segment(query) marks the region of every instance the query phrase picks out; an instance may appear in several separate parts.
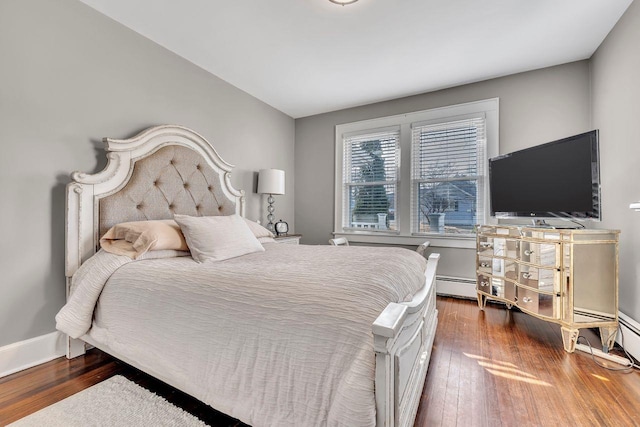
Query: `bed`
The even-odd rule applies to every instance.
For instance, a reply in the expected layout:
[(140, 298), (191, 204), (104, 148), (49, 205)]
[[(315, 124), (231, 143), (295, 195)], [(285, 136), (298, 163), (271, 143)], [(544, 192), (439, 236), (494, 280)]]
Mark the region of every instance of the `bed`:
[(435, 302), (435, 272), (439, 256), (432, 253), (427, 260), (407, 249), (292, 245), (284, 245), (264, 238), (261, 251), (215, 263), (197, 263), (188, 255), (163, 251), (135, 260), (99, 251), (99, 238), (117, 224), (132, 221), (167, 220), (178, 214), (196, 217), (245, 217), (245, 196), (231, 185), (230, 174), (233, 167), (221, 159), (211, 144), (196, 132), (178, 125), (154, 126), (127, 140), (104, 138), (108, 161), (104, 170), (95, 174), (73, 173), (67, 192), (66, 251), (67, 300), (58, 328), (77, 338), (68, 338), (67, 357), (72, 358), (83, 354), (88, 343), (190, 394), (217, 409), (254, 426), (281, 425), (410, 426), (414, 422), (430, 358), (437, 321)]

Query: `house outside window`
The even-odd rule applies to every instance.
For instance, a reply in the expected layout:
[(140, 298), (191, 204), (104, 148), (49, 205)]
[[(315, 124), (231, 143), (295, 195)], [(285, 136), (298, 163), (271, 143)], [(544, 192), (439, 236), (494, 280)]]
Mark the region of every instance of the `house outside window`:
[(475, 244), (474, 228), (476, 224), (494, 222), (488, 212), (488, 158), (498, 156), (498, 98), (346, 124), (336, 126), (336, 167), (334, 235), (347, 237), (351, 241), (358, 242), (413, 245), (422, 243), (427, 238), (435, 246), (472, 248)]

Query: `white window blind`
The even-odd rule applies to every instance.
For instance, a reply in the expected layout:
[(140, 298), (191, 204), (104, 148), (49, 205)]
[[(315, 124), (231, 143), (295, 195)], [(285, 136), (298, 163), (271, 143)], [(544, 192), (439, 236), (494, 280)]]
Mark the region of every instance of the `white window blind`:
[(434, 124), (412, 124), (412, 210), (411, 215), (412, 233), (469, 233), (477, 223), (484, 223), (486, 143), (485, 117), (474, 118)]
[(397, 231), (396, 210), (399, 158), (399, 145), (400, 131), (399, 126), (365, 134), (345, 136), (343, 140), (344, 147), (343, 170), (343, 222), (343, 230), (358, 230), (370, 232), (389, 231)]

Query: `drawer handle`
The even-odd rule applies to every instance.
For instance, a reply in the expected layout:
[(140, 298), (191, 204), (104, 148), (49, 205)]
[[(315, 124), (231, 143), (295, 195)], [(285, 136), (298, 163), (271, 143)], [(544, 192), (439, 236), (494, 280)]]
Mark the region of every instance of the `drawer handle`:
[(532, 274), (528, 272), (524, 272), (523, 271), (522, 276), (525, 279), (529, 279), (532, 275)]
[(489, 262), (481, 262), (480, 265), (480, 267), (485, 267), (485, 268), (490, 266)]
[(483, 248), (492, 248), (492, 243), (486, 242), (480, 242), (480, 246)]
[(523, 297), (522, 301), (525, 303), (528, 303), (532, 301), (533, 300), (529, 297)]
[(480, 287), (481, 286), (483, 287), (488, 286), (488, 282), (486, 281), (481, 281), (480, 283)]
[(530, 256), (535, 252), (532, 250), (525, 250), (524, 253), (526, 256)]

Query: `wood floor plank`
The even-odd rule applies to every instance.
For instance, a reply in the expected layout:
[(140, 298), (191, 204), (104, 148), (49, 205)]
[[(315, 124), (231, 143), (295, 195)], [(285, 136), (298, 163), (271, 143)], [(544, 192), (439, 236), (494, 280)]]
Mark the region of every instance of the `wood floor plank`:
[[(438, 296), (439, 322), (426, 381), (415, 423), (415, 427), (450, 426), (494, 427), (503, 426), (640, 426), (640, 374), (637, 370), (622, 372), (609, 371), (596, 365), (588, 354), (578, 352), (571, 354), (564, 352), (559, 326), (532, 317), (516, 310), (507, 310), (504, 305), (488, 304), (484, 311), (479, 310), (476, 302)], [(95, 349), (73, 360), (62, 358), (0, 379), (0, 425), (5, 425), (115, 375), (120, 374), (158, 394), (212, 426), (223, 427), (237, 427), (245, 425), (216, 411), (203, 403)], [(594, 331), (584, 329), (580, 333), (599, 346), (599, 339)]]

